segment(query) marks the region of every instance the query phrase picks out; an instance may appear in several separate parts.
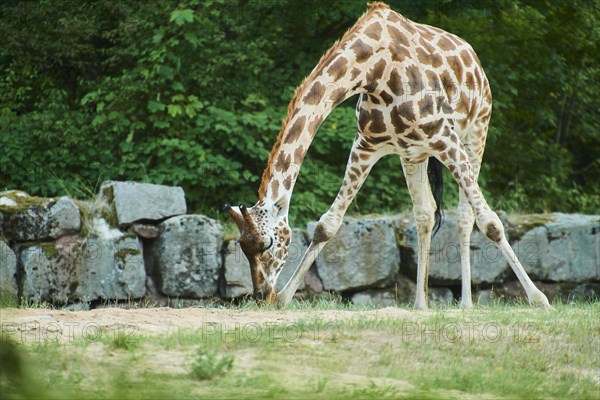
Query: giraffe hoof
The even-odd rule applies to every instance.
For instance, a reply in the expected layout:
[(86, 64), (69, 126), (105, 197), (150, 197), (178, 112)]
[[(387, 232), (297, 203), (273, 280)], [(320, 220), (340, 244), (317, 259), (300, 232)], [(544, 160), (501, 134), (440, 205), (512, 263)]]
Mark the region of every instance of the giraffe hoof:
[(282, 291), (278, 293), (277, 300), (277, 305), (279, 309), (285, 308), (291, 301), (291, 296), (288, 296), (286, 292)]
[(473, 307), (473, 302), (471, 301), (467, 301), (465, 302), (461, 302), (461, 307), (465, 309), (472, 309)]
[(547, 298), (542, 292), (538, 290), (538, 291), (534, 292), (529, 298), (529, 301), (531, 305), (541, 306), (543, 308), (547, 310), (554, 310), (554, 307), (551, 306)]

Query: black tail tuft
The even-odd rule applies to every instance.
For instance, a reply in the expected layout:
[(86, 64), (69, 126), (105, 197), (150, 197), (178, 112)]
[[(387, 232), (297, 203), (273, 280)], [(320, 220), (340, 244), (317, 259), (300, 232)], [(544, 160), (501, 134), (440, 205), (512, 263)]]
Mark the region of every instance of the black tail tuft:
[(443, 220), (443, 212), (442, 208), (443, 204), (443, 165), (436, 157), (430, 157), (428, 164), (428, 177), (434, 198), (437, 207), (435, 213), (435, 223), (433, 229), (433, 237), (439, 230)]

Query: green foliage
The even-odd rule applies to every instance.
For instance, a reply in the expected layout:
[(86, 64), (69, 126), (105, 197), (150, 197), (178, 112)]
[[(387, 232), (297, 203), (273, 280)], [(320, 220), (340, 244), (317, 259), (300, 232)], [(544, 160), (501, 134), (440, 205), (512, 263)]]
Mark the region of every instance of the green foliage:
[[(295, 86), (310, 72), (323, 52), (365, 11), (365, 1), (331, 2), (283, 0), (272, 2), (210, 0), (155, 1), (142, 7), (135, 0), (36, 2), (11, 0), (3, 4), (0, 26), (3, 42), (0, 53), (0, 189), (17, 188), (42, 197), (95, 186), (105, 179), (133, 180), (184, 186), (191, 211), (217, 216), (222, 202), (254, 204), (259, 180)], [(390, 6), (410, 18), (455, 32), (471, 43), (479, 55), (492, 85), (495, 107), (480, 181), (494, 207), (517, 211), (563, 211), (598, 212), (600, 143), (597, 94), (600, 71), (597, 61), (599, 1), (546, 2), (509, 0), (468, 2), (390, 0)], [(340, 185), (355, 128), (353, 98), (336, 109), (321, 126), (304, 164), (292, 202), (292, 224), (316, 218), (328, 208)], [(411, 207), (398, 157), (387, 157), (378, 164), (351, 208), (350, 213), (396, 212)], [(457, 198), (455, 186), (448, 183), (446, 204), (454, 204)]]
[(230, 353), (219, 357), (217, 353), (214, 349), (199, 348), (194, 362), (192, 365), (192, 373), (193, 377), (202, 380), (212, 379), (218, 376), (224, 375), (232, 369), (234, 358)]

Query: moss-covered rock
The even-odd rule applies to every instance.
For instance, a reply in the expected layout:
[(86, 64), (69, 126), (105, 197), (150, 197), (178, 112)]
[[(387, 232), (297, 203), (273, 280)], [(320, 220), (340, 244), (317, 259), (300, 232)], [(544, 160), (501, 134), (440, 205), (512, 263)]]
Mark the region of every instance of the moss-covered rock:
[(145, 293), (146, 275), (141, 244), (135, 236), (127, 235), (118, 238), (87, 238), (83, 256), (94, 261), (89, 263), (89, 267), (82, 269), (79, 275), (79, 285), (76, 292), (81, 298), (122, 300), (142, 297)]
[(520, 240), (525, 233), (540, 226), (556, 221), (556, 217), (552, 214), (513, 214), (508, 217), (508, 227), (510, 240), (514, 243)]
[(52, 198), (31, 197), (20, 191), (3, 192), (0, 197), (11, 201), (10, 205), (6, 200), (0, 208), (0, 236), (15, 242), (40, 241), (51, 239), (78, 232), (81, 226), (81, 220), (79, 210), (72, 200), (66, 197)]
[(600, 226), (597, 215), (587, 215), (555, 213), (547, 217), (532, 219), (529, 225), (532, 229), (527, 230), (513, 246), (518, 257), (526, 270), (533, 279), (558, 282), (583, 282), (591, 280), (600, 281)]
[(118, 221), (116, 206), (114, 198), (114, 190), (113, 186), (102, 184), (101, 191), (100, 195), (105, 206), (100, 211), (100, 215), (108, 224), (112, 228), (119, 228), (119, 219)]
[(101, 238), (93, 237), (83, 238), (75, 236), (63, 238), (57, 242), (29, 243), (19, 245), (19, 256), (22, 273), (22, 297), (28, 301), (40, 302), (46, 301), (56, 304), (63, 304), (75, 301), (87, 301), (99, 299), (122, 300), (142, 297), (145, 293), (145, 270), (140, 243), (135, 237), (127, 236), (116, 238)]
[(0, 213), (7, 213), (24, 211), (33, 207), (43, 207), (53, 199), (30, 196), (25, 192), (17, 190), (12, 190), (0, 193), (0, 203)]
[(52, 260), (57, 258), (59, 254), (57, 247), (55, 242), (47, 242), (43, 243), (39, 243), (38, 245), (44, 254), (47, 259)]
[(141, 250), (137, 249), (129, 248), (122, 248), (117, 251), (116, 255), (117, 259), (124, 263), (127, 262), (129, 257), (131, 256), (136, 257), (134, 256), (139, 256), (142, 254)]
[(72, 250), (75, 246), (67, 242), (57, 247), (55, 243), (27, 243), (18, 245), (19, 263), (21, 270), (21, 278), (22, 296), (25, 300), (38, 303), (46, 301), (56, 303), (66, 303), (72, 296), (69, 290), (69, 281), (76, 273), (76, 268), (72, 254)]
[(5, 241), (0, 240), (0, 295), (4, 297), (7, 296), (14, 297), (18, 295), (17, 274), (17, 262), (15, 254)]

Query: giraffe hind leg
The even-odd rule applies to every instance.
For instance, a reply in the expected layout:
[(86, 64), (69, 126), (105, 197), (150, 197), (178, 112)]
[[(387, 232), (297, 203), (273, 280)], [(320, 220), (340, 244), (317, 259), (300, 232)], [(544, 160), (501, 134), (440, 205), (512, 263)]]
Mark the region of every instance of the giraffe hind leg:
[[(475, 220), (473, 209), (469, 203), (467, 196), (464, 190), (460, 187), (459, 192), (459, 203), (457, 207), (457, 227), (460, 251), (461, 273), (461, 303), (464, 308), (473, 308), (473, 303), (471, 289), (471, 275), (470, 242)], [(464, 145), (473, 173), (474, 182), (477, 182), (480, 170), (482, 152), (479, 147)], [(483, 141), (477, 141), (482, 147)], [(485, 136), (486, 129), (481, 133)]]
[(463, 190), (459, 190), (459, 204), (457, 208), (457, 226), (460, 250), (461, 274), (461, 303), (464, 308), (473, 308), (471, 289), (471, 276), (470, 253), (470, 240), (475, 220), (473, 211), (469, 203)]
[(504, 234), (504, 228), (497, 214), (493, 212), (487, 203), (477, 184), (475, 171), (464, 148), (453, 128), (446, 129), (447, 135), (456, 135), (456, 139), (446, 140), (447, 147), (436, 155), (449, 170), (463, 192), (466, 199), (472, 208), (475, 215), (475, 221), (482, 232), (493, 242), (498, 246), (524, 288), (531, 304), (538, 304), (551, 309), (547, 298), (533, 283), (512, 249)]
[(401, 158), (405, 178), (413, 204), (413, 212), (417, 229), (418, 242), (417, 275), (417, 280), (416, 293), (414, 307), (417, 309), (427, 309), (428, 305), (428, 298), (427, 294), (430, 257), (431, 236), (435, 220), (436, 203), (433, 195), (431, 189), (427, 175), (428, 164), (429, 160), (416, 164), (412, 164)]
[[(473, 304), (471, 289), (470, 241), (475, 221), (474, 212), (463, 189), (459, 189), (459, 203), (457, 209), (457, 226), (460, 248), (461, 272), (462, 279), (461, 296), (461, 303), (464, 308), (472, 308)], [(481, 166), (482, 157), (487, 133), (489, 118), (482, 118), (465, 134), (465, 139), (462, 144), (466, 153), (472, 169), (474, 182), (477, 182)]]

